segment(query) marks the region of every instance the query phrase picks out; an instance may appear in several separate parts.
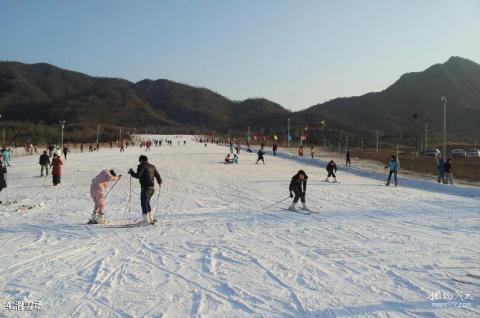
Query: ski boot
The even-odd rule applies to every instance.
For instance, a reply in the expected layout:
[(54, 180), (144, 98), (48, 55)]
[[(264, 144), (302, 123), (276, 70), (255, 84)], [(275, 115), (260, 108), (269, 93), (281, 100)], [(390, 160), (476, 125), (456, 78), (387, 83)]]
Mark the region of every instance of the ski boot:
[(295, 206), (296, 204), (297, 203), (292, 203), (288, 209), (288, 210), (296, 212), (297, 211)]

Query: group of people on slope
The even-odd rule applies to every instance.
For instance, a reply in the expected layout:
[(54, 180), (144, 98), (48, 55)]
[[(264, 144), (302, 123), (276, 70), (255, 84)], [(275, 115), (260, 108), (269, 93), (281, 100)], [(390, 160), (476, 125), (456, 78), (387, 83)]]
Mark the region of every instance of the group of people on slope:
[(47, 177), (49, 173), (49, 168), (52, 168), (51, 173), (52, 171), (52, 181), (54, 186), (55, 186), (61, 183), (61, 179), (63, 162), (60, 155), (53, 153), (53, 158), (51, 161), (46, 149), (39, 159), (39, 163), (41, 167), (41, 177), (43, 177), (45, 171), (45, 177)]
[[(155, 190), (155, 179), (161, 188), (162, 180), (160, 175), (155, 166), (149, 163), (147, 156), (141, 155), (139, 158), (139, 164), (137, 167), (136, 171), (129, 169), (128, 173), (134, 178), (139, 179), (140, 185), (141, 187), (140, 198), (142, 213), (142, 224), (151, 224), (155, 223), (154, 212), (152, 209), (150, 202)], [(94, 204), (94, 210), (89, 221), (90, 224), (103, 224), (107, 222), (104, 212), (105, 204), (105, 197), (104, 192), (109, 182), (121, 180), (122, 175), (117, 175), (113, 169), (107, 169), (102, 171), (91, 181), (90, 194)]]
[(436, 158), (438, 174), (438, 183), (442, 182), (444, 184), (449, 184), (453, 185), (454, 181), (452, 169), (452, 161), (449, 157), (445, 162), (442, 157), (441, 155), (440, 155), (436, 157)]

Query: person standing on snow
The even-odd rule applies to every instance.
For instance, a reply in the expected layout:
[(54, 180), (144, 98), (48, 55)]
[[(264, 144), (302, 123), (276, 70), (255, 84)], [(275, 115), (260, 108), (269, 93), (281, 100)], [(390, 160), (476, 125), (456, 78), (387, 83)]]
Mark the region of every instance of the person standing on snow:
[(257, 156), (258, 156), (256, 164), (259, 164), (257, 163), (261, 160), (263, 163), (264, 164), (265, 164), (264, 157), (265, 152), (264, 152), (263, 148), (259, 148), (261, 149), (257, 152)]
[(351, 157), (349, 149), (348, 148), (346, 155), (346, 167), (351, 167), (351, 160), (350, 156)]
[(274, 156), (276, 156), (278, 147), (276, 143), (274, 143), (272, 147), (272, 149)]
[(296, 211), (295, 206), (299, 199), (300, 199), (302, 203), (303, 209), (309, 211), (307, 207), (305, 202), (305, 198), (307, 183), (308, 176), (306, 174), (303, 170), (299, 170), (291, 179), (290, 186), (289, 184), (290, 198), (294, 198), (288, 210)]
[[(7, 187), (5, 175), (7, 174), (7, 169), (4, 165), (1, 159), (3, 157), (0, 157), (0, 192), (5, 188)], [(0, 204), (2, 204), (2, 202), (0, 199)]]
[(439, 156), (435, 159), (437, 159), (438, 180), (438, 182), (439, 184), (441, 180), (443, 184), (447, 183), (445, 181), (445, 163), (442, 157), (440, 156)]
[(4, 150), (2, 155), (5, 166), (10, 166), (10, 152), (8, 147), (7, 149)]
[(103, 210), (105, 206), (104, 190), (108, 185), (109, 181), (115, 181), (121, 179), (121, 174), (117, 177), (114, 170), (103, 170), (92, 180), (90, 188), (90, 194), (92, 199), (94, 203), (94, 210), (91, 218), (88, 223), (91, 224), (103, 224), (107, 223)]
[(160, 188), (161, 187), (162, 181), (161, 177), (154, 165), (148, 163), (148, 159), (144, 154), (139, 157), (139, 162), (140, 162), (135, 173), (131, 168), (128, 173), (133, 177), (139, 179), (141, 187), (141, 197), (140, 195), (141, 202), (143, 222), (145, 224), (153, 224), (155, 221), (153, 213), (151, 208), (150, 201), (155, 191), (154, 184), (155, 178)]
[(68, 145), (65, 144), (63, 148), (63, 152), (65, 160), (67, 160), (67, 155), (70, 151)]
[(45, 169), (46, 175), (47, 177), (49, 173), (50, 158), (48, 155), (46, 150), (45, 150), (39, 159), (39, 163), (41, 166), (41, 177), (43, 177), (43, 172)]
[(327, 177), (325, 180), (325, 182), (329, 182), (329, 178), (332, 177), (333, 177), (334, 181), (332, 182), (335, 183), (337, 182), (336, 177), (337, 168), (336, 164), (334, 160), (332, 160), (327, 164), (326, 169), (328, 173)]
[(452, 185), (454, 184), (454, 180), (452, 170), (452, 160), (449, 158), (448, 158), (444, 165), (445, 174), (445, 178), (446, 184), (450, 183)]
[(314, 159), (315, 151), (315, 149), (313, 145), (312, 144), (310, 152), (311, 155), (311, 159)]
[(61, 183), (61, 170), (63, 163), (60, 156), (55, 153), (53, 157), (53, 159), (50, 166), (53, 167), (52, 171), (52, 175), (53, 185), (55, 186)]
[(390, 160), (385, 167), (385, 168), (389, 168), (390, 172), (389, 173), (388, 179), (386, 185), (387, 186), (391, 185), (390, 184), (392, 174), (394, 175), (395, 185), (396, 186), (398, 185), (397, 174), (398, 174), (398, 170), (400, 166), (400, 164), (395, 155), (391, 155), (391, 159)]

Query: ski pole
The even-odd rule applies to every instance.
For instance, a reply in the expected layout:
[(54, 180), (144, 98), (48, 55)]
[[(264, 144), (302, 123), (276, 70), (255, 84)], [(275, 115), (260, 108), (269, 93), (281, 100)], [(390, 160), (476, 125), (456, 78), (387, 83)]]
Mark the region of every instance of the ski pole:
[(260, 210), (264, 210), (271, 207), (276, 205), (288, 199), (290, 199), (290, 196), (286, 197), (288, 198), (283, 199), (272, 204), (266, 207), (265, 207), (262, 209)]
[(155, 215), (157, 215), (159, 202), (160, 196), (161, 185), (160, 187), (159, 185), (159, 190), (158, 192), (156, 205), (155, 210)]
[(113, 191), (116, 186), (119, 180), (120, 179), (117, 179), (114, 184), (111, 188), (107, 194), (106, 194), (104, 199), (106, 200), (111, 192)]

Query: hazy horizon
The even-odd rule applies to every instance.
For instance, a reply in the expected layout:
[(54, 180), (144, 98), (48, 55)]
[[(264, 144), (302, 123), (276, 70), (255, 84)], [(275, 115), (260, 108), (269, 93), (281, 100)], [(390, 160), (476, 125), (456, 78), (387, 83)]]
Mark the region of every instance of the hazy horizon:
[(392, 1), (369, 1), (360, 3), (349, 1), (331, 3), (320, 1), (266, 1), (259, 3), (248, 1), (237, 2), (217, 1), (189, 2), (185, 1), (143, 2), (114, 1), (71, 3), (56, 1), (33, 2), (0, 0), (0, 37), (4, 40), (0, 50), (0, 59), (28, 63), (46, 62), (62, 68), (94, 76), (123, 78), (133, 82), (145, 79), (166, 79), (194, 86), (205, 87), (236, 101), (254, 97), (266, 98), (294, 111), (339, 97), (354, 96), (385, 89), (405, 73), (422, 71), (434, 64), (443, 63), (451, 56), (460, 56), (476, 62), (480, 62), (480, 41), (476, 41), (480, 27), (480, 1), (406, 1), (399, 3)]

